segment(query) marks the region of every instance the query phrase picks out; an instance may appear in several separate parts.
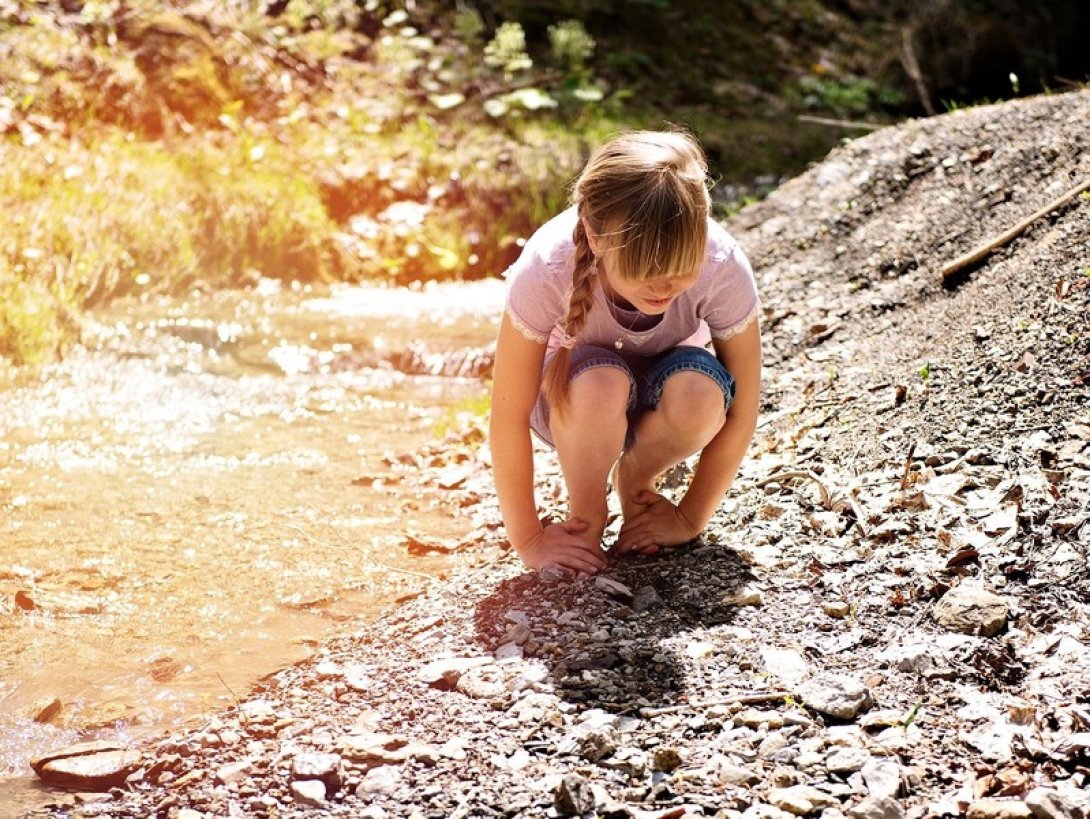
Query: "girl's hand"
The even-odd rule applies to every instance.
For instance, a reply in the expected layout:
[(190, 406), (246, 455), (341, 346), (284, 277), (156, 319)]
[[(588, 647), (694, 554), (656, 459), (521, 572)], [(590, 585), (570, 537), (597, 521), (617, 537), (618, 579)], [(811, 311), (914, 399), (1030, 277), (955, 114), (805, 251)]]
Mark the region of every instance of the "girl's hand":
[(530, 568), (535, 570), (550, 566), (572, 570), (578, 573), (595, 574), (606, 566), (606, 558), (599, 542), (587, 540), (583, 534), (589, 525), (581, 519), (574, 518), (560, 523), (549, 524), (517, 550), (524, 563)]
[(688, 542), (700, 534), (701, 530), (691, 525), (679, 508), (661, 494), (647, 490), (641, 490), (634, 498), (634, 502), (643, 509), (623, 522), (618, 539), (611, 552), (621, 555), (634, 551), (645, 553), (656, 553), (662, 548), (679, 545)]

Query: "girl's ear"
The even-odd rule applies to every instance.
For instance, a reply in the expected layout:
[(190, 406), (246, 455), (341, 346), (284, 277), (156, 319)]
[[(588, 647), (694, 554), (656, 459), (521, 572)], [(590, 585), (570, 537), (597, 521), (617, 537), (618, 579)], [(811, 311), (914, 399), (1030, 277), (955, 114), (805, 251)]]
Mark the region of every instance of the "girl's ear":
[(596, 256), (599, 254), (600, 244), (599, 236), (592, 230), (586, 220), (582, 219), (583, 225), (591, 252)]

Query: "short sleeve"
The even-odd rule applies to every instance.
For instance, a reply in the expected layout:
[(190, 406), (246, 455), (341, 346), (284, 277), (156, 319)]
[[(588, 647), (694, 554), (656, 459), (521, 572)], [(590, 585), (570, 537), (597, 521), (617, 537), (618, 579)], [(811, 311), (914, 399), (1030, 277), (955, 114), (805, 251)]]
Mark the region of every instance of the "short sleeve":
[(557, 255), (562, 248), (556, 247), (548, 232), (540, 231), (528, 241), (518, 259), (504, 274), (508, 284), (505, 309), (513, 324), (527, 339), (543, 344), (548, 342), (551, 333), (566, 312), (571, 280), (570, 265), (560, 264)]
[(709, 289), (702, 317), (707, 324), (713, 338), (724, 339), (739, 333), (758, 317), (760, 305), (752, 268), (742, 248), (736, 242), (732, 242), (716, 254), (715, 259), (718, 269), (713, 277), (713, 284)]

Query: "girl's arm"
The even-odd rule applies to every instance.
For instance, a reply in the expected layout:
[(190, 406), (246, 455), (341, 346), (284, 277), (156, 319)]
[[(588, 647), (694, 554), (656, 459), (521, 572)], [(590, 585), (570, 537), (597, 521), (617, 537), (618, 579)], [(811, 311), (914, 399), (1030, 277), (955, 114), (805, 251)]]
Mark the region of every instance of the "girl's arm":
[(497, 344), (493, 379), (490, 434), (493, 469), (500, 509), (511, 545), (530, 568), (554, 565), (585, 572), (596, 572), (604, 566), (605, 560), (599, 544), (591, 544), (577, 536), (587, 525), (575, 519), (543, 527), (539, 519), (534, 494), (533, 450), (530, 435), (530, 416), (539, 392), (546, 345), (526, 339), (505, 314), (502, 319)]
[(729, 410), (723, 427), (701, 453), (696, 470), (687, 492), (679, 504), (679, 510), (698, 532), (706, 527), (732, 483), (755, 433), (759, 412), (762, 358), (759, 323), (755, 320), (741, 332), (727, 339), (712, 339), (717, 357), (734, 378), (736, 386), (736, 397)]

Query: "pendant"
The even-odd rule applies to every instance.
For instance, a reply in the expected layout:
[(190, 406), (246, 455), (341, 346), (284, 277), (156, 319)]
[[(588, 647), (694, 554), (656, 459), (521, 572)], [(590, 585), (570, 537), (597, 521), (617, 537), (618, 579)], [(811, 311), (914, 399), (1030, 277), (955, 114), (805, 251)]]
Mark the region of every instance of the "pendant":
[(619, 351), (623, 348), (623, 343), (622, 341), (619, 337), (614, 343), (614, 345), (615, 349)]

